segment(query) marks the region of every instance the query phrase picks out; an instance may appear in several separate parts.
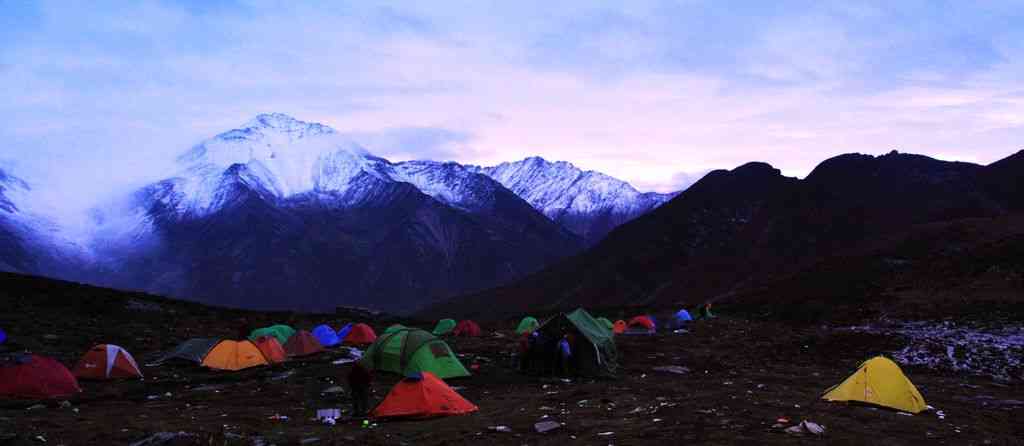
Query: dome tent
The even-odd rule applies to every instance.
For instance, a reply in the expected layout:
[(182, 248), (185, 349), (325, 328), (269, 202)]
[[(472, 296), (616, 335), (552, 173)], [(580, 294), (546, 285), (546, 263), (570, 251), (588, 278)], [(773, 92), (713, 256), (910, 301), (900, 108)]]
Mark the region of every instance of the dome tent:
[(332, 347), (340, 344), (341, 340), (333, 328), (327, 325), (319, 325), (312, 330), (312, 334), (323, 347)]
[(548, 320), (537, 330), (540, 334), (546, 345), (542, 346), (542, 352), (544, 349), (557, 350), (550, 344), (557, 344), (565, 334), (573, 333), (576, 338), (576, 346), (573, 351), (573, 360), (579, 373), (585, 376), (613, 376), (618, 370), (618, 355), (613, 336), (604, 326), (592, 317), (584, 309), (578, 309), (572, 312), (560, 314)]
[(655, 333), (655, 325), (653, 321), (649, 316), (641, 315), (642, 316), (637, 316), (629, 320), (625, 333), (626, 334), (651, 334)]
[(453, 336), (474, 337), (481, 336), (482, 332), (481, 329), (477, 323), (471, 320), (461, 320), (452, 331)]
[(829, 401), (852, 401), (886, 407), (913, 413), (920, 413), (928, 408), (922, 395), (906, 376), (895, 362), (882, 356), (877, 356), (862, 363), (854, 373), (841, 383), (829, 389), (822, 395), (822, 399)]
[(291, 337), (295, 334), (295, 330), (290, 326), (278, 324), (271, 326), (257, 329), (252, 331), (249, 336), (249, 340), (254, 340), (263, 336), (275, 336), (281, 344), (285, 345)]
[(81, 392), (78, 382), (72, 373), (61, 363), (51, 358), (35, 355), (22, 355), (12, 361), (0, 364), (0, 398), (48, 399), (53, 398), (65, 398)]
[(420, 329), (403, 329), (392, 333), (383, 335), (366, 350), (361, 361), (367, 369), (386, 371), (406, 376), (415, 372), (427, 371), (443, 379), (467, 376), (471, 375), (444, 341), (428, 332)]
[(78, 378), (100, 380), (124, 378), (142, 378), (142, 374), (135, 360), (129, 353), (119, 346), (108, 344), (102, 344), (93, 347), (82, 357), (73, 370), (74, 375)]
[(309, 331), (302, 330), (293, 335), (283, 347), (288, 356), (305, 356), (323, 352), (324, 348), (317, 339)]
[(278, 342), (276, 337), (271, 336), (263, 336), (254, 341), (253, 342), (262, 353), (269, 363), (274, 364), (285, 362), (287, 359), (287, 355), (282, 345)]
[(432, 331), (435, 336), (443, 336), (449, 334), (457, 326), (456, 322), (452, 319), (441, 319)]
[(395, 385), (387, 395), (372, 412), (372, 416), (376, 418), (410, 418), (417, 419), (465, 414), (477, 411), (478, 407), (465, 399), (445, 383), (430, 372), (417, 372), (405, 378)]
[(155, 362), (146, 364), (151, 366), (158, 365), (173, 359), (184, 360), (196, 363), (202, 363), (208, 354), (221, 340), (217, 338), (192, 338), (180, 344), (173, 350), (169, 352)]
[(377, 340), (377, 336), (374, 331), (369, 325), (363, 323), (359, 323), (352, 326), (349, 331), (343, 339), (343, 342), (348, 345), (367, 345), (372, 343)]
[(517, 327), (516, 332), (518, 334), (523, 334), (532, 332), (536, 330), (540, 325), (537, 319), (530, 316), (525, 316), (521, 321)]
[(219, 370), (236, 371), (263, 365), (269, 365), (269, 362), (263, 353), (252, 341), (247, 340), (241, 341), (227, 340), (223, 340), (211, 349), (202, 362), (202, 366)]

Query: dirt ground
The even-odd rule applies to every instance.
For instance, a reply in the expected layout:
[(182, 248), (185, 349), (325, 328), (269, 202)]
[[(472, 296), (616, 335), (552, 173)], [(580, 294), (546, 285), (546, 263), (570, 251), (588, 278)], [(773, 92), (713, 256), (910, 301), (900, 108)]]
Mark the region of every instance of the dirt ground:
[[(863, 359), (903, 347), (905, 339), (819, 327), (798, 328), (778, 322), (756, 321), (725, 317), (693, 324), (688, 333), (616, 338), (621, 366), (618, 380), (560, 379), (523, 376), (511, 369), (508, 353), (514, 348), (510, 325), (479, 338), (450, 340), (466, 367), (479, 367), (471, 378), (450, 379), (448, 383), (481, 409), (475, 414), (429, 420), (378, 422), (367, 428), (352, 420), (329, 426), (313, 420), (316, 409), (337, 407), (348, 413), (350, 403), (345, 394), (322, 393), (342, 381), (349, 367), (331, 364), (344, 355), (339, 350), (273, 367), (230, 373), (205, 370), (193, 365), (144, 367), (145, 380), (82, 383), (84, 392), (62, 407), (59, 402), (0, 401), (0, 444), (53, 445), (131, 444), (159, 432), (183, 432), (189, 435), (164, 444), (322, 444), (419, 445), (488, 444), (531, 445), (578, 444), (594, 445), (687, 444), (800, 444), (818, 442), (829, 444), (1024, 444), (1024, 385), (913, 367), (903, 368), (931, 405), (945, 414), (943, 419), (933, 412), (912, 416), (885, 409), (817, 401), (822, 391), (846, 378)], [(232, 317), (204, 308), (109, 311), (110, 317), (79, 315), (74, 324), (47, 320), (38, 307), (21, 302), (20, 317), (0, 319), (9, 332), (33, 342), (12, 345), (54, 356), (70, 367), (91, 343), (108, 342), (126, 346), (140, 361), (197, 334), (229, 335), (222, 320)], [(793, 436), (773, 427), (782, 416), (792, 424), (807, 419), (826, 426), (824, 438)], [(378, 373), (374, 388), (374, 401), (379, 401), (399, 377)], [(546, 419), (564, 423), (562, 428), (543, 434), (535, 433), (533, 424)], [(674, 365), (689, 369), (683, 374), (654, 371), (655, 367)], [(488, 428), (503, 425), (512, 432), (496, 432)], [(314, 324), (313, 319), (298, 322), (299, 327)], [(119, 314), (134, 316), (116, 323)]]

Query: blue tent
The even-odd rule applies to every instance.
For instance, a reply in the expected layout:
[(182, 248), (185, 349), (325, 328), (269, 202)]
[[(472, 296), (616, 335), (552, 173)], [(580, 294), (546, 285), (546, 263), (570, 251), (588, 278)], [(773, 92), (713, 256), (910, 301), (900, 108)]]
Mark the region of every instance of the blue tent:
[(353, 324), (352, 323), (348, 323), (340, 329), (339, 329), (337, 333), (337, 337), (343, 342), (349, 333), (352, 329)]
[(0, 330), (0, 344), (2, 344), (7, 341), (7, 336), (5, 332), (1, 329)]
[(692, 321), (693, 319), (690, 314), (686, 309), (680, 309), (675, 315), (675, 319), (679, 321)]
[(333, 329), (327, 325), (321, 325), (313, 328), (312, 334), (320, 343), (322, 346), (327, 347), (335, 346), (341, 343), (341, 340)]

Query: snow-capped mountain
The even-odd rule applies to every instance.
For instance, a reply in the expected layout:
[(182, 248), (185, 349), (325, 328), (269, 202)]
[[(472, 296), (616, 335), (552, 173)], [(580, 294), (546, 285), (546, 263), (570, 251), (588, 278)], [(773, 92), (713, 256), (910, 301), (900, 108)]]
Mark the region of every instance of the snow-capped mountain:
[(119, 201), (99, 208), (93, 213), (98, 227), (96, 245), (109, 276), (106, 285), (142, 289), (225, 304), (255, 307), (326, 309), (339, 305), (365, 305), (393, 311), (409, 311), (434, 299), (500, 284), (538, 269), (581, 248), (580, 238), (540, 214), (528, 203), (486, 175), (456, 164), (425, 161), (393, 163), (370, 153), (327, 126), (303, 122), (281, 114), (269, 114), (198, 144), (178, 159), (180, 170), (176, 176), (152, 184)]
[(41, 205), (34, 200), (32, 186), (20, 178), (0, 169), (0, 271), (15, 272), (50, 276), (73, 280), (80, 278), (83, 265), (82, 261), (84, 254), (80, 246), (64, 237), (59, 227), (52, 219), (37, 212)]
[(582, 170), (565, 161), (551, 162), (539, 157), (531, 157), (520, 161), (503, 163), (492, 167), (469, 166), (471, 170), (488, 175), (527, 201), (542, 213), (583, 238), (588, 245), (598, 242), (612, 229), (657, 207), (669, 200), (677, 194), (641, 193), (627, 183), (599, 172)]

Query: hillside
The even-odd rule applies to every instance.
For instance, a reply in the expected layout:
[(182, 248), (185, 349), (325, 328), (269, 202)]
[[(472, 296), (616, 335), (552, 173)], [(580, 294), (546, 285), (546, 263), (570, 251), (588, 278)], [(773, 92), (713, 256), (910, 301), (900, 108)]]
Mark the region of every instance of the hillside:
[[(494, 317), (528, 308), (566, 308), (578, 305), (696, 305), (708, 301), (748, 303), (744, 296), (755, 291), (759, 297), (748, 302), (813, 303), (857, 307), (864, 298), (885, 301), (889, 289), (921, 288), (925, 278), (912, 285), (901, 284), (902, 272), (889, 268), (884, 274), (868, 267), (889, 259), (913, 258), (916, 274), (927, 275), (953, 260), (966, 261), (949, 244), (950, 237), (959, 237), (959, 249), (980, 254), (970, 258), (974, 268), (1009, 268), (1010, 277), (1019, 272), (1021, 242), (1018, 209), (1021, 192), (1019, 176), (1022, 152), (989, 166), (942, 161), (894, 152), (884, 156), (844, 155), (823, 162), (804, 180), (786, 178), (766, 164), (752, 163), (730, 171), (716, 171), (653, 212), (620, 227), (594, 248), (509, 286), (458, 298), (424, 313), (434, 315), (450, 312), (477, 317)], [(822, 283), (816, 294), (796, 293), (782, 284), (795, 277), (806, 283)], [(934, 277), (969, 284), (975, 279), (971, 268), (963, 267)], [(1011, 263), (999, 267), (990, 264), (1000, 261), (981, 252), (992, 249), (1007, 253)], [(1024, 292), (1012, 279), (1005, 290), (1012, 301)], [(831, 269), (831, 283), (815, 275), (821, 268)], [(906, 241), (924, 239), (915, 246)]]
[[(287, 314), (235, 310), (13, 274), (0, 274), (0, 300), (7, 305), (0, 315), (0, 327), (11, 337), (0, 345), (0, 354), (25, 350), (54, 357), (69, 367), (94, 343), (113, 343), (123, 346), (139, 360), (145, 380), (81, 381), (83, 392), (65, 401), (0, 400), (0, 443), (14, 445), (53, 444), (130, 444), (148, 439), (148, 445), (393, 444), (439, 445), (488, 443), (498, 445), (693, 443), (698, 444), (801, 444), (809, 439), (787, 435), (781, 429), (805, 419), (827, 426), (825, 441), (832, 444), (862, 444), (883, 435), (892, 444), (914, 444), (924, 440), (954, 444), (972, 441), (1011, 444), (1023, 434), (1018, 421), (1024, 409), (1018, 350), (969, 349), (962, 338), (946, 340), (959, 357), (981, 366), (976, 370), (902, 363), (902, 368), (936, 411), (909, 417), (891, 410), (816, 401), (823, 390), (845, 378), (862, 360), (877, 354), (895, 355), (920, 342), (904, 335), (824, 323), (808, 327), (755, 318), (726, 317), (689, 325), (687, 333), (616, 337), (620, 366), (616, 380), (562, 379), (519, 374), (510, 366), (507, 353), (514, 348), (513, 322), (484, 323), (485, 336), (447, 341), (474, 374), (448, 383), (480, 409), (474, 414), (425, 420), (377, 421), (368, 427), (347, 418), (331, 427), (313, 419), (316, 409), (339, 408), (347, 415), (351, 403), (346, 390), (336, 394), (351, 366), (332, 363), (346, 354), (340, 349), (270, 367), (260, 367), (232, 373), (207, 370), (192, 364), (147, 365), (149, 359), (189, 338), (200, 336), (233, 337), (241, 317), (257, 325), (286, 321), (304, 330), (321, 323), (337, 325), (352, 320), (367, 321), (379, 332), (394, 321), (353, 314)], [(371, 402), (379, 402), (398, 380), (397, 374), (377, 373)], [(566, 423), (560, 430), (537, 434), (533, 424), (546, 419)], [(613, 317), (629, 316), (631, 309), (595, 313)], [(988, 373), (1006, 369), (1010, 380), (992, 378)], [(405, 324), (429, 328), (432, 322), (401, 320)], [(666, 366), (682, 367), (677, 374), (654, 369)], [(492, 426), (506, 426), (511, 432), (494, 432)], [(945, 358), (945, 345), (938, 346), (939, 358)], [(996, 330), (1008, 330), (1011, 324), (1002, 322)], [(159, 433), (176, 439), (161, 442)], [(965, 316), (957, 327), (968, 327)]]

